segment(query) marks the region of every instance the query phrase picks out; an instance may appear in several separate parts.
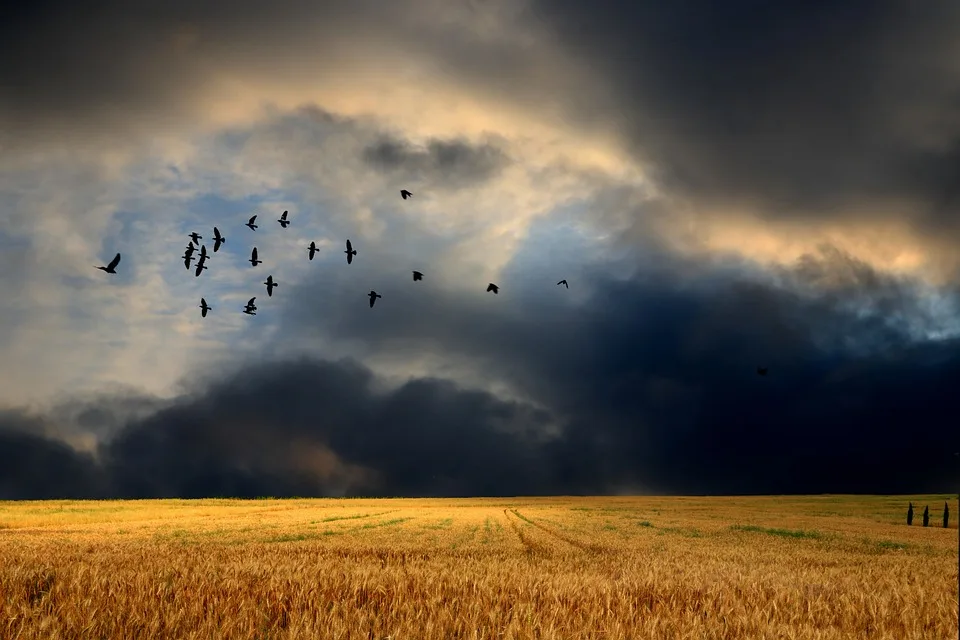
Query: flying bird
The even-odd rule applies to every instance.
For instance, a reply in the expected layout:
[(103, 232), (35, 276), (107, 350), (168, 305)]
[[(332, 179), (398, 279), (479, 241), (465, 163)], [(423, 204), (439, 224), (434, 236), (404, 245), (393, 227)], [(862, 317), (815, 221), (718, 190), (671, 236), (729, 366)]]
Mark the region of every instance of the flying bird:
[(267, 279), (263, 284), (265, 284), (268, 292), (268, 296), (272, 297), (272, 289), (279, 285), (273, 281), (272, 275), (269, 275)]
[(213, 251), (217, 252), (222, 244), (225, 242), (225, 238), (220, 233), (217, 227), (214, 227), (214, 239), (215, 243)]
[(189, 237), (190, 237), (193, 244), (199, 245), (199, 240), (203, 238), (196, 232), (192, 232), (194, 233), (191, 233)]
[(255, 303), (256, 297), (252, 297), (248, 302), (245, 307), (243, 311), (245, 314), (252, 315), (256, 315), (255, 311), (257, 310)]
[(103, 266), (95, 266), (96, 269), (102, 270), (110, 274), (116, 274), (116, 268), (119, 263), (121, 259), (121, 254), (117, 253), (113, 260), (105, 267)]
[(377, 298), (382, 298), (382, 295), (379, 294), (372, 290), (371, 290), (368, 296), (370, 300), (369, 302), (370, 308), (373, 308)]
[(191, 243), (188, 243), (187, 247), (185, 249), (186, 254), (192, 255), (196, 249), (195, 245)]
[(421, 281), (423, 277), (422, 273), (418, 271), (414, 271), (412, 272), (413, 276), (413, 280), (416, 281)]
[(757, 374), (762, 376), (766, 376), (768, 372), (768, 368), (766, 367), (757, 367)]
[(278, 221), (283, 228), (286, 228), (290, 223), (287, 218), (288, 214), (288, 211), (284, 211)]
[(312, 261), (314, 258), (315, 254), (318, 250), (318, 248), (315, 243), (315, 242), (312, 241), (309, 246), (308, 249), (309, 255), (309, 259)]
[(405, 200), (412, 196), (413, 194), (409, 191), (403, 188), (400, 192), (403, 199)]
[(255, 230), (259, 227), (255, 223), (255, 221), (257, 217), (257, 215), (253, 215), (246, 224), (251, 230)]
[(206, 256), (201, 255), (197, 262), (195, 273), (195, 277), (199, 277), (204, 270), (209, 268), (205, 266)]
[(563, 285), (567, 288), (569, 289), (569, 286), (566, 279), (563, 279), (556, 284), (559, 285)]
[(190, 253), (188, 253), (183, 256), (184, 264), (186, 269), (189, 270), (191, 265), (191, 261), (193, 260), (193, 255)]
[(487, 288), (486, 291), (489, 292), (493, 292), (494, 294), (498, 294), (499, 289), (498, 285), (491, 283), (489, 283)]
[(198, 306), (202, 309), (201, 310), (202, 317), (206, 317), (208, 311), (213, 308), (209, 306), (208, 307), (207, 303), (204, 298), (201, 298), (201, 304)]
[(209, 254), (207, 252), (206, 247), (204, 244), (201, 248), (200, 255), (200, 259), (205, 260), (209, 258)]
[(249, 261), (253, 267), (257, 266), (259, 264), (263, 262), (258, 259), (258, 252), (256, 247), (253, 247), (251, 257)]
[(357, 251), (352, 248), (351, 240), (347, 239), (346, 242), (346, 249), (345, 253), (347, 254), (347, 263), (350, 264), (352, 263), (353, 256), (357, 255)]

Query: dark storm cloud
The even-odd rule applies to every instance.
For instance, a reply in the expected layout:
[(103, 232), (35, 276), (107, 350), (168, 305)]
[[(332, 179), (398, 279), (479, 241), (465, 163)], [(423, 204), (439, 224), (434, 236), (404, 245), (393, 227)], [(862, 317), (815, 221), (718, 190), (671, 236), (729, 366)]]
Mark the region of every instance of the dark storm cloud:
[[(936, 324), (911, 282), (878, 274), (843, 253), (827, 250), (771, 277), (756, 274), (746, 265), (711, 266), (652, 254), (643, 270), (628, 262), (565, 272), (572, 289), (557, 288), (546, 264), (505, 270), (501, 295), (446, 291), (429, 283), (382, 275), (384, 297), (372, 311), (361, 294), (343, 297), (357, 274), (337, 269), (291, 291), (276, 348), (288, 337), (300, 345), (312, 335), (383, 355), (440, 353), (464, 359), (488, 378), (508, 382), (520, 398), (512, 401), (436, 379), (414, 379), (396, 388), (384, 388), (369, 370), (350, 361), (294, 360), (246, 365), (173, 401), (155, 404), (121, 395), (113, 402), (102, 396), (41, 419), (10, 411), (0, 416), (0, 486), (5, 497), (110, 496), (114, 497), (305, 495), (469, 495), (594, 494), (638, 489), (661, 493), (936, 492), (957, 489), (954, 453), (960, 446), (951, 418), (960, 412), (960, 340), (933, 342), (913, 338)], [(59, 419), (105, 436), (93, 459), (54, 440), (58, 431), (75, 436), (77, 428), (59, 426)], [(770, 366), (769, 377), (755, 375), (756, 365)]]
[[(246, 369), (213, 384), (199, 395), (183, 397), (148, 417), (133, 418), (98, 449), (99, 464), (53, 439), (34, 434), (44, 430), (39, 421), (11, 411), (3, 415), (0, 432), (3, 442), (0, 487), (5, 498), (83, 497), (108, 496), (140, 498), (157, 497), (335, 495), (458, 495), (550, 492), (556, 485), (541, 462), (536, 443), (525, 432), (549, 424), (550, 416), (542, 410), (498, 399), (486, 393), (459, 389), (448, 381), (419, 379), (388, 392), (376, 391), (371, 371), (352, 363), (299, 360)], [(96, 419), (94, 412), (80, 412), (84, 420)]]
[[(650, 258), (651, 266), (627, 278), (613, 279), (599, 271), (568, 274), (572, 286), (589, 291), (582, 306), (570, 305), (548, 274), (536, 272), (502, 283), (510, 297), (461, 294), (455, 297), (426, 286), (395, 294), (373, 314), (361, 305), (317, 308), (316, 303), (342, 287), (334, 276), (303, 290), (286, 320), (288, 329), (334, 340), (358, 340), (375, 353), (445, 353), (466, 357), (492, 377), (510, 381), (523, 394), (551, 411), (566, 431), (564, 439), (540, 448), (541, 462), (557, 470), (569, 464), (584, 464), (606, 491), (618, 483), (666, 491), (715, 492), (898, 491), (956, 484), (945, 464), (959, 443), (945, 417), (960, 411), (960, 401), (952, 390), (960, 381), (960, 341), (934, 343), (916, 339), (937, 325), (913, 283), (878, 274), (849, 256), (827, 248), (777, 275), (784, 284), (776, 285), (738, 265), (726, 269), (680, 262), (662, 255)], [(757, 365), (770, 366), (769, 378), (756, 376)], [(583, 453), (568, 458), (567, 446)]]
[(99, 439), (106, 439), (124, 428), (128, 423), (148, 417), (164, 407), (165, 403), (157, 399), (137, 393), (135, 389), (125, 389), (121, 391), (105, 392), (97, 394), (71, 398), (61, 402), (51, 409), (48, 416), (49, 426), (54, 429), (54, 433), (62, 435), (73, 434), (90, 434)]
[(405, 3), (379, 3), (362, 0), (347, 3), (282, 0), (269, 2), (211, 0), (207, 2), (97, 0), (80, 7), (62, 0), (7, 3), (0, 25), (0, 117), (18, 125), (55, 124), (88, 125), (119, 124), (134, 116), (177, 117), (190, 107), (190, 100), (209, 80), (210, 73), (239, 68), (254, 74), (265, 71), (282, 72), (305, 57), (294, 53), (304, 47), (324, 46), (349, 34), (359, 47), (369, 36), (388, 37), (391, 22), (404, 14)]
[(473, 145), (469, 141), (454, 139), (448, 140), (432, 139), (423, 148), (419, 148), (404, 140), (383, 134), (378, 140), (363, 149), (362, 158), (369, 165), (383, 172), (397, 177), (411, 184), (423, 182), (448, 188), (464, 187), (487, 181), (496, 176), (509, 161), (507, 154), (500, 148), (488, 142)]
[[(958, 198), (960, 177), (960, 3), (950, 0), (923, 2), (884, 0), (783, 2), (690, 0), (674, 2), (602, 0), (598, 3), (536, 1), (530, 15), (556, 31), (565, 48), (587, 61), (616, 90), (620, 103), (605, 107), (606, 115), (619, 121), (638, 155), (649, 162), (661, 182), (675, 192), (714, 204), (728, 203), (755, 206), (769, 216), (817, 215), (834, 217), (844, 207), (897, 197), (911, 200), (904, 213), (917, 216), (919, 225), (959, 231)], [(597, 116), (594, 111), (580, 114), (586, 120)]]
[[(515, 312), (494, 311), (502, 299), (449, 299), (437, 290), (422, 289), (418, 296), (396, 296), (372, 313), (358, 297), (355, 313), (302, 306), (285, 319), (287, 331), (304, 332), (308, 322), (339, 339), (359, 338), (378, 351), (439, 349), (475, 359), (488, 373), (509, 381), (536, 405), (460, 388), (447, 381), (419, 378), (390, 391), (377, 390), (372, 372), (356, 364), (302, 359), (243, 369), (146, 417), (133, 417), (98, 451), (99, 463), (35, 434), (40, 428), (11, 413), (5, 414), (0, 482), (6, 497), (100, 496), (415, 495), (497, 495), (612, 492), (628, 486), (673, 493), (909, 492), (954, 488), (951, 454), (959, 445), (949, 417), (960, 411), (960, 342), (912, 344), (901, 327), (867, 312), (899, 285), (874, 279), (854, 312), (840, 304), (857, 286), (834, 277), (831, 295), (808, 296), (734, 275), (709, 275), (682, 288), (667, 272), (615, 280), (586, 271), (570, 278), (576, 287), (589, 287), (587, 304), (572, 307), (559, 296), (537, 295), (530, 284), (513, 283)], [(916, 300), (902, 294), (899, 312), (910, 317)], [(104, 408), (99, 399), (96, 410), (78, 413), (88, 424)], [(754, 374), (757, 363), (771, 367), (767, 379)], [(560, 438), (536, 437), (558, 428)], [(390, 313), (388, 323), (366, 320)]]
[[(376, 1), (244, 0), (193, 2), (186, 0), (95, 0), (79, 9), (65, 0), (51, 0), (34, 3), (11, 3), (0, 22), (0, 121), (11, 128), (0, 132), (12, 136), (14, 127), (37, 131), (112, 131), (122, 126), (166, 127), (196, 121), (199, 100), (210, 99), (213, 89), (234, 90), (219, 82), (237, 80), (248, 87), (285, 85), (285, 95), (304, 87), (304, 101), (309, 101), (311, 79), (336, 78), (336, 82), (367, 70), (424, 65), (469, 85), (478, 80), (507, 100), (541, 94), (544, 85), (569, 94), (553, 76), (548, 64), (511, 27), (508, 6), (467, 3), (440, 4), (419, 0)], [(489, 31), (491, 20), (498, 28)], [(394, 82), (408, 81), (399, 75)]]
[[(333, 491), (390, 495), (429, 494), (439, 489), (455, 494), (511, 491), (511, 484), (538, 491), (537, 469), (530, 466), (531, 447), (514, 433), (520, 425), (544, 423), (548, 416), (525, 407), (500, 401), (486, 394), (460, 390), (444, 381), (418, 380), (383, 395), (372, 390), (373, 374), (356, 364), (306, 361), (273, 364), (260, 371), (245, 371), (216, 385), (198, 399), (187, 401), (127, 429), (104, 451), (123, 490), (140, 495), (310, 495)], [(328, 448), (342, 463), (359, 467), (355, 472), (332, 469), (326, 483), (314, 467), (292, 464), (298, 451), (312, 446)]]
[(42, 435), (46, 428), (42, 420), (13, 411), (0, 411), (0, 500), (28, 498), (34, 499), (71, 498), (95, 498), (104, 495), (106, 488), (105, 479), (100, 469), (89, 455), (78, 452), (61, 441)]

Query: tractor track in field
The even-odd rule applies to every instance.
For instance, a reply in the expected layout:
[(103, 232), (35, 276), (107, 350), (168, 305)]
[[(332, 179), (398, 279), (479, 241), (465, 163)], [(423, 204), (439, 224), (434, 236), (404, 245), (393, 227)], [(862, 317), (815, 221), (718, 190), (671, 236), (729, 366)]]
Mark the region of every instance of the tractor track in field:
[(509, 516), (508, 509), (504, 509), (504, 516), (509, 526), (517, 536), (525, 548), (525, 552), (529, 555), (552, 556), (550, 549), (540, 544), (525, 534), (515, 520)]
[[(512, 513), (518, 518), (539, 529), (549, 535), (581, 550), (587, 553), (602, 553), (607, 550), (600, 545), (583, 542), (565, 534), (559, 532), (538, 522), (532, 520), (521, 514), (516, 509), (511, 509)], [(507, 514), (507, 508), (503, 512)]]

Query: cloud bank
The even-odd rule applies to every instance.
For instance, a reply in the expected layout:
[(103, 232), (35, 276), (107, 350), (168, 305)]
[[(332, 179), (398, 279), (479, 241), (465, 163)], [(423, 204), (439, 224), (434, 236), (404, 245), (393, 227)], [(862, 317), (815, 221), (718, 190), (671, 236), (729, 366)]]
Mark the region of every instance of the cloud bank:
[[(516, 400), (433, 377), (413, 375), (401, 382), (385, 382), (357, 362), (305, 356), (243, 365), (150, 413), (123, 421), (89, 453), (75, 453), (58, 441), (56, 425), (36, 436), (41, 419), (9, 412), (2, 429), (7, 460), (0, 482), (5, 497), (110, 496), (137, 497), (235, 495), (487, 495), (586, 494), (625, 491), (697, 493), (898, 492), (935, 490), (955, 483), (952, 450), (958, 439), (943, 417), (960, 411), (953, 389), (960, 380), (960, 340), (931, 344), (911, 338), (912, 326), (884, 321), (899, 283), (878, 281), (862, 307), (850, 310), (845, 303), (857, 283), (839, 283), (830, 295), (806, 295), (746, 276), (696, 275), (679, 284), (673, 268), (616, 281), (589, 269), (573, 283), (589, 290), (584, 305), (572, 304), (537, 283), (516, 295), (519, 310), (505, 311), (503, 301), (450, 296), (435, 288), (383, 300), (390, 319), (355, 304), (340, 315), (315, 313), (315, 302), (331, 292), (318, 284), (284, 317), (283, 328), (294, 334), (323, 332), (339, 340), (353, 339), (375, 353), (452, 353), (512, 387)], [(106, 400), (97, 408), (74, 409), (72, 424), (102, 424), (121, 411)], [(766, 379), (753, 372), (756, 362), (771, 367)], [(898, 310), (905, 314), (916, 301), (906, 296)], [(812, 268), (808, 265), (790, 275), (805, 280)], [(38, 472), (56, 464), (55, 475)], [(837, 269), (825, 259), (819, 269)]]

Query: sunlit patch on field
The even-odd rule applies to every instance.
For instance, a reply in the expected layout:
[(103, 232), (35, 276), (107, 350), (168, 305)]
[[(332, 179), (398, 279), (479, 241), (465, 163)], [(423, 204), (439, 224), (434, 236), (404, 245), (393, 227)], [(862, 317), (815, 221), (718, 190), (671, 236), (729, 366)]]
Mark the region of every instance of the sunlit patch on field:
[(81, 501), (0, 503), (0, 589), (4, 595), (0, 637), (363, 638), (419, 639), (462, 638), (851, 638), (929, 639), (957, 637), (957, 524), (944, 531), (937, 516), (928, 528), (904, 524), (904, 504), (929, 505), (938, 517), (946, 496), (868, 497), (826, 496), (818, 497), (396, 499)]

